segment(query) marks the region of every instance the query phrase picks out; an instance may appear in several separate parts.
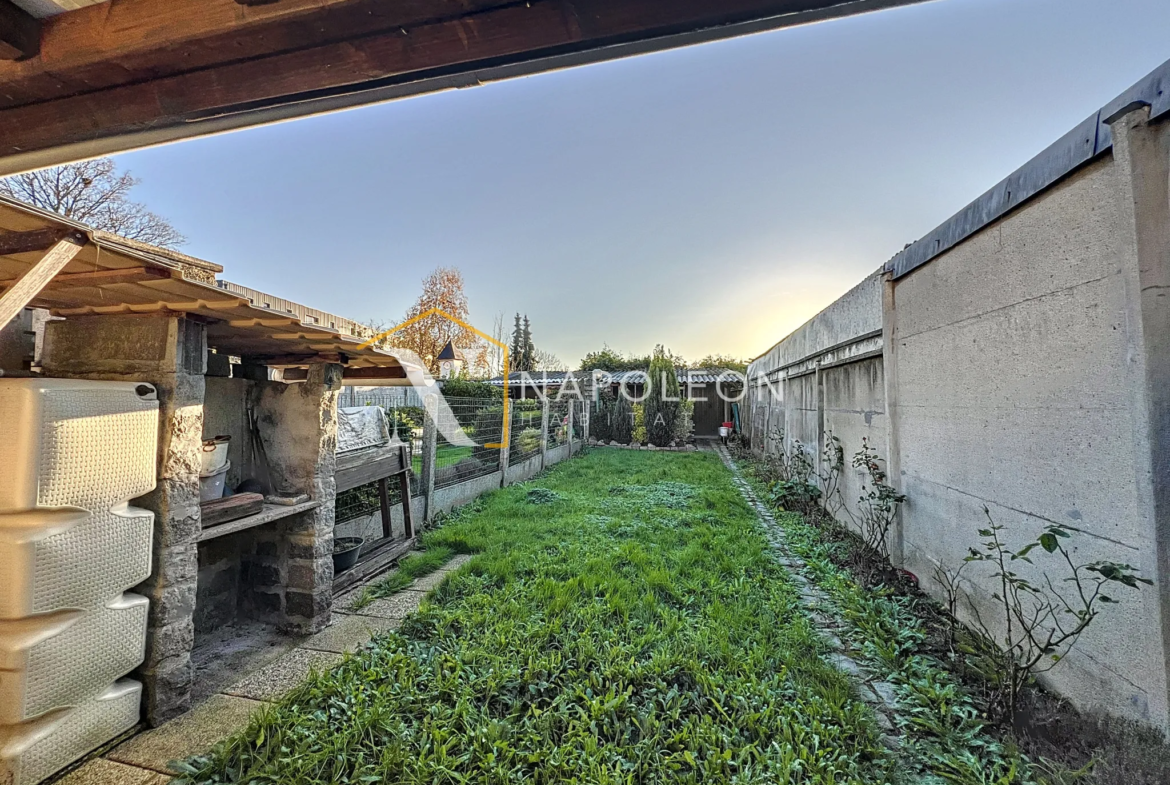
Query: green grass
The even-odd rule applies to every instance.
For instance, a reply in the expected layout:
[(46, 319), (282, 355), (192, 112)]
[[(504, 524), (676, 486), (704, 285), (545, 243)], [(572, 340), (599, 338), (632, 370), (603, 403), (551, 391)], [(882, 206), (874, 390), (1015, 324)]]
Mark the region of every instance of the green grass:
[(353, 610), (360, 610), (375, 600), (389, 596), (409, 586), (417, 579), (433, 573), (449, 561), (455, 554), (451, 549), (443, 546), (437, 546), (421, 552), (409, 555), (401, 560), (395, 569), (384, 578), (364, 588), (360, 595), (351, 606)]
[(796, 589), (770, 557), (758, 525), (715, 455), (606, 451), (563, 463), (539, 480), (495, 492), (423, 537), (427, 548), (477, 554), (465, 567), (438, 587), (416, 615), (330, 672), (319, 675), (257, 717), (246, 731), (187, 765), (189, 781), (201, 783), (667, 783), (879, 783), (888, 781), (893, 762), (881, 746), (871, 710), (855, 699), (847, 679), (817, 656), (825, 650), (799, 609)]

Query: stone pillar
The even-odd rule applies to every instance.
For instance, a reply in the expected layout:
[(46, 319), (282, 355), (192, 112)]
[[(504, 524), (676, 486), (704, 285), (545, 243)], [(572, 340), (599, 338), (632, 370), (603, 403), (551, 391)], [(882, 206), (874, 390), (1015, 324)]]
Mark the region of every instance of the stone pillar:
[(424, 495), (424, 522), (428, 523), (434, 518), (435, 468), (437, 445), (437, 422), (438, 400), (437, 394), (427, 394), (424, 400), (424, 413), (423, 442), (421, 450), (421, 465), (420, 490)]
[(258, 385), (257, 417), (275, 494), (290, 496), (305, 493), (320, 504), (315, 508), (281, 520), (271, 531), (257, 533), (256, 553), (250, 569), (256, 609), (290, 631), (309, 634), (325, 627), (330, 621), (333, 575), (332, 552), (336, 489), (337, 402), (342, 386), (342, 366), (322, 363), (310, 366), (306, 381), (289, 384), (275, 382)]
[(157, 388), (160, 405), (157, 489), (133, 503), (155, 513), (153, 571), (149, 580), (133, 590), (151, 599), (145, 661), (137, 676), (143, 683), (146, 720), (156, 726), (188, 710), (193, 673), (190, 656), (194, 640), (193, 618), (198, 567), (197, 540), (200, 530), (199, 494), (206, 343), (203, 325), (178, 316), (77, 316), (47, 324), (43, 360), (46, 375), (56, 377), (149, 382)]

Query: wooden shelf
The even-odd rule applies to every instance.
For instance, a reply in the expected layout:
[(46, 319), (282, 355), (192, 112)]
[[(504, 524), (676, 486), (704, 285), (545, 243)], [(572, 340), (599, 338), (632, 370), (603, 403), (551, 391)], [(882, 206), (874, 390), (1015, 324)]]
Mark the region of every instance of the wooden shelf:
[(296, 514), (310, 510), (320, 506), (320, 502), (313, 500), (296, 505), (288, 506), (269, 504), (264, 504), (262, 511), (256, 514), (224, 523), (205, 529), (200, 534), (197, 541), (201, 542), (256, 527)]

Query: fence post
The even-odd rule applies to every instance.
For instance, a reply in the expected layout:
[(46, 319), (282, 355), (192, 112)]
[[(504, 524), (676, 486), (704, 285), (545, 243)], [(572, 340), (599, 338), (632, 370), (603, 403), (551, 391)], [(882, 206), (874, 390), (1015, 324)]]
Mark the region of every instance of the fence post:
[(544, 470), (547, 465), (548, 435), (549, 423), (549, 399), (547, 395), (542, 396), (541, 441), (541, 469)]
[(568, 447), (568, 457), (571, 458), (573, 454), (574, 417), (575, 411), (575, 404), (570, 398), (570, 404), (568, 408), (566, 436)]
[(501, 426), (500, 441), (502, 445), (499, 452), (499, 467), (501, 474), (500, 488), (507, 487), (507, 473), (510, 459), (509, 455), (510, 451), (512, 416), (512, 408), (509, 400), (505, 396), (504, 401), (504, 409), (501, 416)]
[(424, 508), (424, 522), (429, 523), (432, 519), (434, 514), (433, 505), (435, 486), (435, 466), (437, 443), (437, 421), (438, 399), (436, 394), (432, 393), (426, 396), (424, 400), (424, 413), (423, 440), (421, 454), (421, 463), (420, 490), (423, 494), (425, 499)]

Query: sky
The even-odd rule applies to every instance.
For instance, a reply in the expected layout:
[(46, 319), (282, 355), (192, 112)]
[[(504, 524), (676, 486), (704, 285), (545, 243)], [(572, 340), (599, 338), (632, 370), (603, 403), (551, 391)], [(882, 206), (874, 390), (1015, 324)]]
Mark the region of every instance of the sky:
[(134, 194), (189, 236), (183, 251), (224, 265), (224, 278), (350, 318), (396, 324), (419, 293), (421, 280), (437, 266), (456, 266), (464, 274), (473, 323), (490, 333), (496, 314), (527, 313), (535, 342), (574, 368), (585, 353), (604, 345), (643, 355), (659, 344), (694, 361), (707, 353), (757, 357), (911, 242), (920, 238), (1170, 57), (1170, 3), (1165, 0), (937, 0), (917, 5), (378, 105), (128, 153), (116, 159), (143, 181)]

